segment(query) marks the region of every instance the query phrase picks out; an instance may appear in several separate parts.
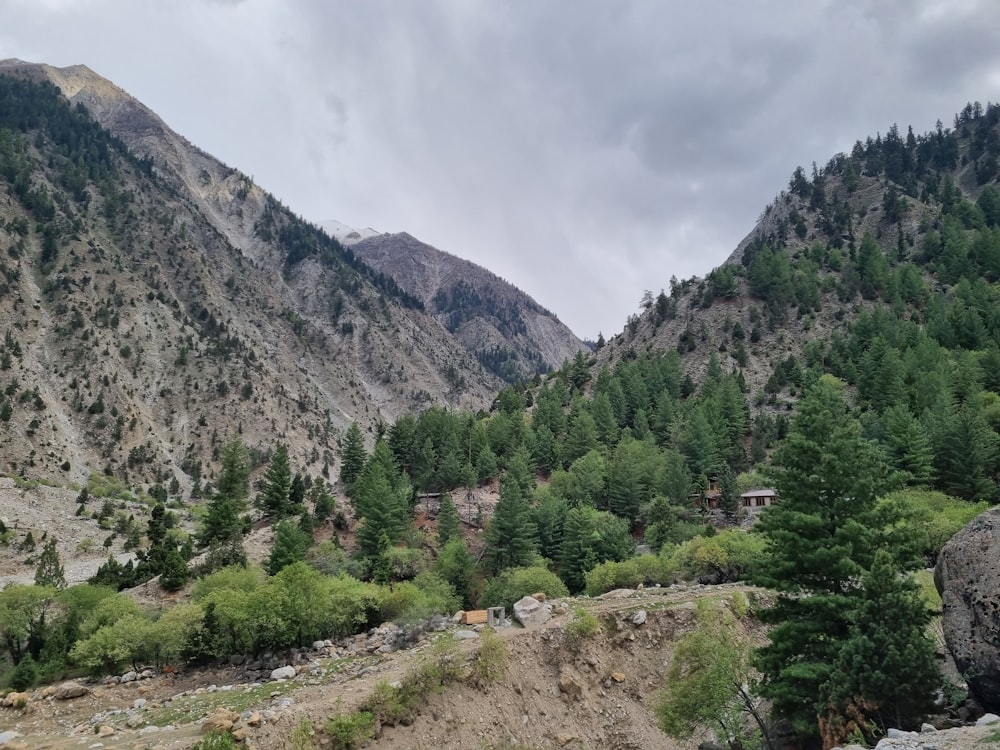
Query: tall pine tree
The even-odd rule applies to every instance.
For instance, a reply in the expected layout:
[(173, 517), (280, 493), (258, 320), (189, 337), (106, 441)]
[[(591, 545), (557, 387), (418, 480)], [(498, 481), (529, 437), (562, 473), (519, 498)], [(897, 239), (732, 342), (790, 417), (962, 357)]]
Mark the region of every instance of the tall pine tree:
[[(846, 711), (845, 705), (830, 705), (828, 686), (845, 646), (852, 637), (853, 619), (864, 590), (859, 581), (871, 568), (877, 551), (888, 546), (888, 509), (876, 501), (887, 488), (890, 474), (879, 448), (862, 436), (860, 426), (847, 409), (842, 383), (829, 375), (821, 377), (799, 403), (787, 440), (776, 450), (771, 475), (782, 500), (762, 513), (757, 526), (768, 542), (768, 554), (757, 570), (755, 582), (779, 592), (774, 605), (760, 614), (772, 626), (769, 644), (757, 651), (756, 662), (763, 676), (760, 693), (771, 702), (775, 716), (786, 720), (799, 737), (813, 740), (819, 736), (819, 717)], [(898, 571), (901, 561), (893, 560)]]

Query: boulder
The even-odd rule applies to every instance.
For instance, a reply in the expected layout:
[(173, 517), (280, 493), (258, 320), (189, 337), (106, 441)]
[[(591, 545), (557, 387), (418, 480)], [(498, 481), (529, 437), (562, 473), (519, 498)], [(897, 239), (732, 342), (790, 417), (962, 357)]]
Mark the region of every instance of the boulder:
[(550, 618), (551, 614), (550, 608), (533, 597), (527, 596), (514, 603), (513, 609), (514, 619), (526, 628), (543, 624)]
[(201, 730), (202, 734), (207, 734), (211, 732), (230, 732), (235, 724), (240, 720), (239, 714), (233, 711), (224, 708), (220, 708), (215, 711), (204, 720), (201, 726)]
[(948, 541), (940, 553), (934, 575), (935, 583), (943, 602), (942, 628), (946, 642), (958, 669), (965, 679), (972, 694), (985, 711), (1000, 712), (1000, 651), (996, 646), (1000, 641), (1000, 619), (995, 615), (1000, 607), (1000, 567), (995, 563), (1000, 555), (1000, 509), (992, 509), (978, 516)]
[(57, 700), (67, 700), (77, 698), (86, 695), (90, 692), (89, 688), (76, 682), (64, 682), (57, 687), (53, 697)]
[(564, 671), (560, 676), (558, 685), (560, 692), (566, 696), (570, 701), (577, 701), (581, 699), (583, 692), (583, 687), (577, 679)]
[(278, 680), (291, 679), (296, 676), (296, 669), (292, 666), (289, 665), (277, 668), (271, 671), (270, 676), (271, 680)]
[(27, 704), (30, 696), (28, 692), (10, 692), (0, 700), (0, 706), (7, 707), (21, 707)]

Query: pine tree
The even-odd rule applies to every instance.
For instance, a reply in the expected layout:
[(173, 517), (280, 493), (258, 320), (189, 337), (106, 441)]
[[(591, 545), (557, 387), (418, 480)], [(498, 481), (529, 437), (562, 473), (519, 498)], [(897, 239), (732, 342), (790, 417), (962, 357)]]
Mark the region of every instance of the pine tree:
[(880, 450), (861, 436), (860, 426), (847, 410), (841, 382), (824, 374), (798, 404), (792, 428), (785, 442), (776, 450), (771, 474), (782, 501), (764, 511), (756, 525), (768, 542), (769, 552), (756, 571), (755, 582), (779, 592), (774, 605), (760, 614), (763, 620), (774, 625), (770, 632), (770, 644), (757, 651), (756, 662), (762, 674), (761, 694), (771, 701), (775, 715), (788, 721), (794, 732), (805, 739), (818, 736), (817, 717), (846, 707), (824, 705), (824, 690), (851, 635), (851, 623), (862, 589), (857, 583), (872, 566), (876, 551), (888, 543), (889, 509), (875, 501), (887, 487), (889, 473)]
[(594, 512), (591, 508), (572, 508), (566, 515), (563, 531), (559, 562), (559, 577), (566, 585), (571, 594), (579, 593), (585, 588), (585, 575), (598, 561), (593, 550), (595, 531), (592, 524), (591, 517)]
[(498, 504), (484, 535), (485, 547), (483, 562), (485, 569), (493, 574), (497, 574), (508, 568), (525, 566), (530, 563), (535, 553), (535, 530), (531, 522), (530, 510), (518, 482), (508, 476), (505, 476)]
[(446, 493), (441, 500), (440, 506), (437, 517), (437, 535), (439, 546), (444, 547), (450, 540), (461, 537), (461, 531), (460, 520), (457, 509), (452, 499), (451, 495)]
[(463, 539), (457, 537), (452, 539), (442, 547), (434, 564), (434, 570), (454, 588), (456, 594), (461, 598), (463, 607), (471, 605), (472, 586), (475, 562), (470, 555)]
[(289, 499), (292, 479), (287, 445), (279, 444), (272, 457), (265, 475), (263, 488), (258, 499), (258, 505), (263, 509), (265, 513), (277, 519), (283, 518), (291, 514)]
[(841, 649), (829, 682), (824, 686), (825, 704), (834, 708), (823, 722), (824, 743), (828, 746), (846, 743), (849, 732), (843, 718), (843, 707), (848, 706), (853, 725), (862, 732), (869, 743), (874, 744), (889, 728), (914, 729), (919, 727), (920, 719), (931, 707), (934, 692), (943, 682), (937, 665), (935, 645), (926, 628), (930, 615), (915, 583), (910, 579), (899, 575), (898, 567), (887, 550), (879, 550), (870, 570), (862, 578), (862, 592), (851, 614), (849, 637)]
[(292, 520), (286, 519), (277, 523), (274, 528), (274, 538), (270, 554), (264, 566), (270, 575), (275, 575), (287, 566), (304, 560), (309, 543), (309, 538)]
[(364, 439), (357, 422), (352, 422), (341, 441), (341, 458), (340, 479), (344, 486), (349, 488), (361, 473), (366, 463), (367, 455), (364, 445)]
[(884, 412), (883, 419), (886, 445), (888, 456), (894, 468), (903, 473), (906, 483), (921, 486), (928, 484), (933, 470), (933, 452), (928, 435), (919, 421), (911, 415), (905, 404), (896, 403)]
[(176, 548), (171, 546), (166, 552), (163, 561), (159, 581), (162, 588), (168, 591), (176, 591), (182, 588), (187, 582), (189, 578), (189, 571), (184, 557)]
[(36, 567), (34, 582), (36, 586), (52, 587), (63, 590), (67, 584), (63, 566), (60, 560), (54, 537), (49, 537), (44, 546)]
[(207, 512), (199, 538), (200, 546), (224, 545), (239, 539), (246, 524), (242, 515), (247, 509), (247, 499), (249, 495), (249, 454), (244, 444), (238, 438), (226, 443), (222, 450), (222, 469), (215, 493), (207, 505)]

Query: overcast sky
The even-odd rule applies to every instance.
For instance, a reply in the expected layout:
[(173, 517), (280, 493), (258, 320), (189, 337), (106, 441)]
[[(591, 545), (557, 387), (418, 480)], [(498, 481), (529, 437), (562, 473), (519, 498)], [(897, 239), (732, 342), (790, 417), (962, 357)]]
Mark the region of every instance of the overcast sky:
[(995, 0), (698, 0), (151, 0), (0, 0), (0, 55), (60, 66), (85, 64), (137, 97), (194, 144), (247, 174), (306, 219), (409, 233), (446, 251), (481, 264), (528, 292), (584, 338), (619, 332), (647, 289), (658, 293), (675, 276), (704, 275), (728, 256), (799, 164), (808, 168), (895, 123), (923, 134), (940, 118), (947, 127), (967, 101), (1000, 101), (1000, 3)]

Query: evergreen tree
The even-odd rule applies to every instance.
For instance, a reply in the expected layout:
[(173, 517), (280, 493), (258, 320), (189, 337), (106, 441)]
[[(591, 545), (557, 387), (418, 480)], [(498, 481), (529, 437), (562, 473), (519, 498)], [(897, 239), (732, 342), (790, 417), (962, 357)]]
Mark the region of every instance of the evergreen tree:
[(289, 499), (292, 479), (287, 446), (283, 444), (279, 444), (274, 453), (265, 474), (263, 487), (257, 503), (267, 514), (279, 520), (291, 514)]
[(167, 550), (163, 560), (159, 581), (162, 588), (168, 591), (176, 591), (182, 589), (189, 579), (189, 571), (184, 557), (176, 547), (171, 546)]
[(328, 487), (325, 481), (320, 480), (313, 482), (308, 491), (309, 499), (313, 506), (313, 512), (317, 522), (322, 522), (331, 516), (335, 509), (335, 500)]
[(55, 537), (49, 537), (46, 541), (36, 567), (34, 582), (36, 586), (51, 587), (58, 589), (64, 589), (67, 583), (56, 545)]
[(582, 508), (571, 508), (566, 515), (559, 560), (559, 577), (566, 585), (571, 594), (577, 594), (585, 588), (585, 573), (591, 569), (599, 562), (593, 549), (595, 532), (590, 519), (594, 509)]
[(222, 469), (215, 493), (208, 504), (206, 516), (199, 538), (200, 546), (225, 545), (241, 537), (246, 524), (242, 515), (246, 510), (247, 499), (249, 494), (249, 455), (245, 446), (238, 438), (226, 443), (222, 450)]
[(485, 546), (483, 561), (485, 569), (491, 573), (497, 574), (508, 568), (525, 566), (530, 563), (535, 553), (535, 530), (531, 521), (531, 514), (520, 485), (514, 478), (505, 475), (498, 504), (484, 535)]
[(450, 540), (461, 537), (461, 528), (459, 514), (450, 494), (447, 493), (442, 497), (437, 517), (437, 527), (438, 531), (437, 535), (439, 546), (444, 547)]
[(364, 439), (357, 422), (353, 422), (346, 431), (340, 445), (341, 455), (340, 480), (345, 487), (349, 488), (360, 475), (366, 463), (367, 455), (364, 445)]
[(819, 735), (817, 717), (846, 710), (845, 705), (826, 706), (824, 690), (851, 635), (851, 624), (862, 589), (858, 583), (872, 565), (876, 551), (887, 544), (888, 506), (877, 505), (878, 495), (887, 489), (888, 473), (881, 452), (861, 435), (860, 426), (847, 410), (841, 382), (825, 374), (799, 402), (791, 430), (785, 442), (776, 450), (771, 474), (782, 501), (763, 512), (756, 526), (768, 542), (768, 554), (756, 570), (755, 582), (779, 592), (774, 605), (760, 614), (772, 626), (769, 644), (758, 651), (755, 658), (763, 677), (760, 693), (771, 701), (775, 716), (787, 720), (796, 734), (805, 739)]
[(472, 606), (472, 585), (475, 566), (475, 562), (470, 555), (463, 539), (457, 537), (451, 539), (441, 549), (435, 561), (434, 570), (446, 581), (450, 584), (462, 601), (462, 607)]
[(291, 520), (285, 519), (278, 522), (274, 528), (274, 538), (269, 556), (264, 567), (270, 575), (277, 575), (282, 569), (296, 562), (304, 561), (309, 544), (309, 537)]
[(291, 481), (288, 497), (288, 509), (290, 514), (293, 515), (303, 512), (305, 508), (305, 501), (308, 488), (308, 476), (303, 476), (302, 472), (296, 472)]
[(579, 458), (599, 446), (597, 430), (594, 419), (589, 412), (582, 407), (582, 402), (578, 402), (575, 412), (571, 415), (569, 428), (562, 447), (562, 466), (567, 467)]
[(934, 692), (943, 683), (936, 659), (936, 648), (926, 629), (929, 613), (916, 585), (911, 579), (899, 575), (898, 566), (886, 550), (879, 550), (871, 568), (862, 578), (862, 590), (851, 614), (849, 637), (841, 649), (829, 682), (824, 686), (825, 704), (834, 708), (831, 715), (824, 716), (821, 730), (827, 746), (846, 743), (848, 733), (843, 717), (846, 713), (870, 744), (874, 744), (890, 728), (917, 729), (923, 715), (930, 710)]
[(903, 474), (905, 481), (909, 484), (920, 486), (927, 485), (931, 478), (933, 467), (933, 451), (927, 434), (919, 420), (911, 415), (905, 404), (896, 403), (884, 411), (883, 420), (887, 456), (894, 468)]

